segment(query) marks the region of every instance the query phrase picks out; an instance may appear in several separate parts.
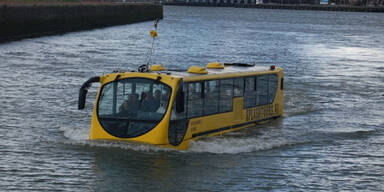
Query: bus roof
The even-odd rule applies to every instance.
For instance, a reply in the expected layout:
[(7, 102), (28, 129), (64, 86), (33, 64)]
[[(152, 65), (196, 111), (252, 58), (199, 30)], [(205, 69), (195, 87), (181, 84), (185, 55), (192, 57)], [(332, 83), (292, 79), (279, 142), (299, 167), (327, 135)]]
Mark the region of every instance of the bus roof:
[(191, 81), (211, 79), (229, 78), (233, 77), (254, 75), (260, 73), (260, 74), (269, 73), (276, 73), (282, 69), (277, 67), (271, 66), (257, 66), (252, 64), (232, 63), (225, 63), (222, 69), (217, 69), (198, 67), (194, 66), (194, 70), (199, 70), (201, 71), (189, 72), (191, 70), (191, 66), (189, 70), (181, 69), (168, 69), (160, 71), (153, 71), (156, 72), (166, 73), (176, 77), (182, 78), (186, 81)]

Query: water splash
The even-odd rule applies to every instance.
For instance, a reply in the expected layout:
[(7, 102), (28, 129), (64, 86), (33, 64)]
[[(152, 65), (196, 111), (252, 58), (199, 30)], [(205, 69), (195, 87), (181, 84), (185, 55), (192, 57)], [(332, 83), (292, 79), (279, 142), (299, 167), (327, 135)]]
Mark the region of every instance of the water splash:
[[(113, 148), (143, 152), (154, 152), (175, 151), (181, 153), (201, 153), (224, 154), (235, 154), (246, 153), (270, 150), (292, 146), (313, 143), (325, 143), (349, 139), (364, 138), (376, 133), (378, 130), (364, 129), (345, 129), (336, 131), (323, 128), (308, 127), (308, 129), (303, 128), (297, 129), (295, 124), (285, 123), (286, 129), (275, 128), (283, 121), (275, 121), (266, 124), (233, 132), (228, 133), (221, 136), (217, 136), (203, 139), (191, 142), (189, 148), (185, 151), (180, 151), (173, 149), (165, 148), (153, 145), (121, 141), (103, 140), (89, 140), (89, 129), (70, 126), (64, 126), (59, 129), (64, 132), (64, 136), (69, 140), (64, 141), (67, 144), (92, 147)], [(288, 118), (294, 118), (297, 116), (287, 117)]]
[(142, 151), (148, 152), (153, 151), (155, 152), (160, 151), (169, 151), (174, 149), (162, 148), (157, 146), (145, 144), (128, 142), (121, 141), (103, 140), (89, 140), (89, 129), (67, 126), (63, 126), (59, 129), (64, 132), (64, 137), (68, 139), (64, 141), (64, 143), (72, 145), (86, 146), (91, 147), (113, 148), (117, 148), (125, 150)]
[(82, 128), (76, 127), (66, 126), (62, 126), (61, 125), (60, 130), (64, 132), (64, 136), (69, 139), (71, 140), (78, 141), (83, 141), (88, 140), (89, 134), (89, 129)]
[[(253, 152), (266, 150), (303, 143), (307, 141), (299, 141), (289, 138), (277, 138), (276, 135), (271, 132), (264, 133), (263, 136), (248, 136), (243, 132), (233, 132), (222, 136), (214, 137), (196, 141), (192, 141), (190, 147), (185, 151), (178, 151), (182, 153), (203, 153), (226, 154), (233, 154)], [(143, 151), (147, 152), (152, 151), (156, 152), (161, 151), (176, 151), (175, 149), (164, 148), (152, 145), (119, 141), (97, 140), (88, 140), (89, 130), (87, 129), (77, 127), (63, 126), (60, 129), (68, 140), (64, 142), (68, 144), (94, 147), (113, 148), (119, 148), (124, 150)]]
[(218, 137), (205, 140), (201, 140), (193, 142), (192, 143), (189, 151), (194, 152), (202, 153), (209, 152), (207, 153), (224, 154), (233, 154), (255, 152), (260, 151), (269, 150), (286, 146), (297, 145), (295, 144), (305, 143), (305, 141), (301, 142), (289, 139), (285, 139), (267, 140), (259, 138), (233, 138)]

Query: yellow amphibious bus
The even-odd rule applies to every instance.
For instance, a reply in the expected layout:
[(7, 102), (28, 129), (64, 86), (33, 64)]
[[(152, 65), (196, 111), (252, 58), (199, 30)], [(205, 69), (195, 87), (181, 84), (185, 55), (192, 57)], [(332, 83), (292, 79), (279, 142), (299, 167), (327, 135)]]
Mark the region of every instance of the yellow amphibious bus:
[(209, 136), (217, 135), (255, 125), (255, 124), (283, 116), (283, 69), (273, 66), (256, 66), (251, 64), (231, 63), (210, 63), (205, 67), (192, 66), (187, 70), (168, 70), (160, 65), (153, 65), (147, 70), (140, 70), (136, 72), (116, 72), (90, 78), (80, 89), (79, 100), (79, 110), (84, 108), (87, 90), (92, 83), (99, 82), (100, 86), (94, 106), (92, 121), (90, 131), (90, 139), (115, 140), (120, 140), (151, 144), (180, 149), (186, 149), (190, 141)]

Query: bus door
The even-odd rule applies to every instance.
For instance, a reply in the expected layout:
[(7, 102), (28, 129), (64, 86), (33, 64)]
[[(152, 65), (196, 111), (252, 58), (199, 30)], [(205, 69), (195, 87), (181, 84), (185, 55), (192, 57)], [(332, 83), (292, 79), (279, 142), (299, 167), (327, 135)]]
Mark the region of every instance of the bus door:
[(187, 131), (188, 123), (186, 112), (186, 94), (184, 93), (183, 84), (184, 84), (182, 80), (180, 80), (178, 90), (172, 106), (170, 121), (169, 125), (168, 136), (169, 143), (172, 145), (177, 146), (182, 143), (183, 140)]

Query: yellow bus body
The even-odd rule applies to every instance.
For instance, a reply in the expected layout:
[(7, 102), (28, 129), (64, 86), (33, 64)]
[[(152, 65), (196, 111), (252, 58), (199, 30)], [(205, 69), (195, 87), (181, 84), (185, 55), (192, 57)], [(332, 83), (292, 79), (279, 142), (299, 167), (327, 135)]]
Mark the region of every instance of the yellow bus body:
[[(89, 138), (92, 140), (116, 140), (134, 142), (157, 145), (159, 146), (180, 149), (187, 149), (190, 141), (221, 134), (252, 126), (258, 123), (266, 121), (283, 116), (284, 107), (283, 92), (283, 70), (277, 67), (272, 69), (267, 67), (256, 70), (249, 69), (246, 67), (239, 67), (234, 70), (232, 66), (222, 69), (207, 69), (208, 73), (197, 74), (193, 74), (186, 72), (161, 71), (149, 72), (119, 72), (107, 74), (100, 77), (100, 86), (94, 106)], [(273, 101), (269, 104), (245, 108), (245, 90), (243, 90), (243, 96), (233, 96), (232, 101), (232, 109), (231, 111), (207, 115), (203, 115), (186, 119), (187, 124), (185, 133), (181, 142), (176, 145), (172, 145), (169, 139), (169, 135), (171, 115), (176, 98), (177, 91), (182, 84), (235, 78), (256, 77), (271, 74), (276, 74), (277, 78), (277, 85), (275, 95)], [(162, 83), (164, 87), (170, 87), (171, 91), (166, 111), (162, 118), (155, 127), (143, 134), (135, 137), (123, 138), (110, 134), (103, 126), (99, 118), (98, 109), (100, 99), (103, 86), (117, 80), (129, 79), (130, 78), (143, 78), (148, 79)], [(226, 71), (226, 68), (233, 69)], [(235, 95), (233, 90), (232, 95)]]

